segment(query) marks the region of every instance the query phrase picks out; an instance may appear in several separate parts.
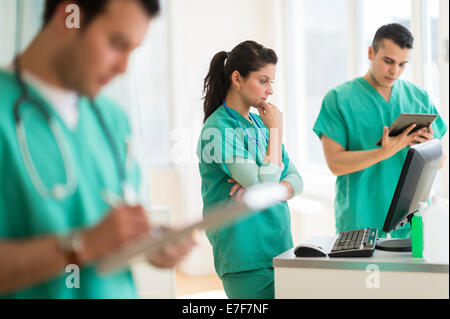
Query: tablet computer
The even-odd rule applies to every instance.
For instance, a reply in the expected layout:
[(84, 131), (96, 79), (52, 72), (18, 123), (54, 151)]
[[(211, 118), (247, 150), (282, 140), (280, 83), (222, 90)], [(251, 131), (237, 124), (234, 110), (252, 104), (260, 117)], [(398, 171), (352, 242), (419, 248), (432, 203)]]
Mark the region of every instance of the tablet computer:
[[(396, 136), (400, 134), (407, 128), (413, 124), (416, 124), (416, 127), (412, 130), (410, 134), (425, 127), (427, 127), (434, 122), (434, 120), (440, 115), (434, 114), (428, 114), (406, 113), (401, 113), (394, 122), (389, 128), (389, 136)], [(380, 146), (382, 142), (382, 136), (376, 145)]]
[(248, 215), (255, 211), (260, 211), (285, 200), (288, 195), (288, 191), (285, 186), (278, 184), (259, 184), (247, 190), (240, 201), (228, 201), (218, 205), (207, 212), (201, 220), (192, 223), (180, 229), (165, 231), (158, 229), (138, 240), (128, 244), (114, 253), (105, 257), (97, 262), (96, 269), (99, 274), (105, 274), (125, 268), (134, 262), (141, 261), (151, 255), (158, 252), (167, 245), (173, 244), (190, 236), (197, 230), (213, 230), (227, 225), (232, 221), (245, 215)]

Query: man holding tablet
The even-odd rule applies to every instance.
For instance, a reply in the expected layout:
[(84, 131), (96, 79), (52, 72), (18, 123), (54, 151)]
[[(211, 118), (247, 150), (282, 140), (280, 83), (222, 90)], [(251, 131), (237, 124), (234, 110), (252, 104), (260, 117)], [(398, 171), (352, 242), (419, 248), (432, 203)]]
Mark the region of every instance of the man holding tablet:
[[(337, 176), (336, 185), (335, 214), (337, 231), (371, 227), (380, 229), (379, 237), (385, 236), (381, 230), (400, 175), (407, 152), (407, 147), (416, 143), (421, 143), (435, 138), (442, 139), (448, 127), (439, 116), (432, 125), (409, 134), (415, 127), (414, 123), (397, 136), (389, 136), (389, 126), (403, 113), (438, 114), (426, 91), (408, 82), (398, 79), (404, 70), (409, 59), (409, 54), (413, 46), (413, 36), (406, 28), (398, 24), (389, 24), (379, 28), (369, 49), (370, 68), (366, 75), (345, 83), (329, 91), (323, 101), (321, 110), (313, 129), (322, 142), (326, 161), (333, 174)], [(404, 238), (409, 236), (411, 227), (407, 226), (391, 233), (392, 237)], [(381, 146), (376, 145), (382, 136)]]

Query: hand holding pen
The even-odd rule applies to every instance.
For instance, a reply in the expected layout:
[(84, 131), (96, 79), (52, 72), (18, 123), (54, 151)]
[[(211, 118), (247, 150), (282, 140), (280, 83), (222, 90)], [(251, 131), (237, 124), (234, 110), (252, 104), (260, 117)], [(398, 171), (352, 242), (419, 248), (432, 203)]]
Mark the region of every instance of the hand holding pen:
[[(144, 237), (157, 237), (170, 230), (169, 228), (157, 227), (152, 227), (148, 219), (145, 209), (140, 205), (136, 204), (132, 205), (126, 203), (124, 199), (109, 192), (103, 194), (104, 199), (112, 209), (103, 220), (97, 225), (92, 228), (88, 229), (81, 234), (84, 248), (81, 258), (82, 264), (95, 261), (120, 249), (125, 245)], [(172, 268), (182, 260), (191, 250), (196, 245), (192, 237), (185, 239), (181, 242), (170, 244), (148, 258), (148, 262), (160, 268)]]
[(144, 209), (141, 205), (135, 206), (119, 205), (112, 208), (103, 220), (102, 220), (95, 226), (86, 230), (82, 233), (83, 247), (84, 247), (81, 261), (87, 263), (97, 260), (113, 252), (122, 247), (126, 244), (135, 240), (143, 236), (148, 236), (150, 232), (151, 227)]

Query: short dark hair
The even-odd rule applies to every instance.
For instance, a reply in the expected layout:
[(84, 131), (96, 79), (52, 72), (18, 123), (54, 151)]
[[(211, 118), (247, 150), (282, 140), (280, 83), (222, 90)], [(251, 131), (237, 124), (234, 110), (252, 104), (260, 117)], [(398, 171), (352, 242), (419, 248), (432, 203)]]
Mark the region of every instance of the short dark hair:
[[(71, 3), (78, 5), (82, 14), (82, 21), (83, 27), (87, 25), (98, 15), (103, 12), (107, 4), (111, 0), (72, 0)], [(160, 11), (160, 7), (159, 0), (135, 0), (140, 3), (147, 14), (151, 17), (156, 16)], [(68, 0), (46, 0), (45, 4), (44, 17), (44, 26), (48, 23), (54, 15), (55, 11), (59, 4)]]
[(396, 23), (384, 25), (378, 29), (374, 37), (372, 44), (376, 53), (380, 47), (383, 39), (389, 39), (399, 46), (403, 49), (405, 48), (412, 49), (413, 45), (414, 39), (410, 31), (405, 27), (401, 25)]

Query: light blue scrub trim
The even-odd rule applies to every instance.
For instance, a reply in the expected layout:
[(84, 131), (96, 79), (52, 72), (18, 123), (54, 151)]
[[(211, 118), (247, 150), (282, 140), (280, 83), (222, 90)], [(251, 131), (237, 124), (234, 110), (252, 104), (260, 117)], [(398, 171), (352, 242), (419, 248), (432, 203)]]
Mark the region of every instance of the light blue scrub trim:
[(231, 177), (243, 187), (246, 188), (250, 188), (250, 187), (260, 183), (277, 183), (279, 182), (284, 168), (274, 164), (265, 162), (260, 167), (253, 161), (248, 159), (240, 158), (236, 158), (232, 163), (226, 165), (231, 175)]
[(297, 170), (294, 165), (290, 162), (289, 165), (288, 169), (286, 173), (286, 177), (281, 181), (283, 181), (287, 182), (292, 185), (293, 189), (293, 197), (297, 196), (303, 192), (303, 181)]

